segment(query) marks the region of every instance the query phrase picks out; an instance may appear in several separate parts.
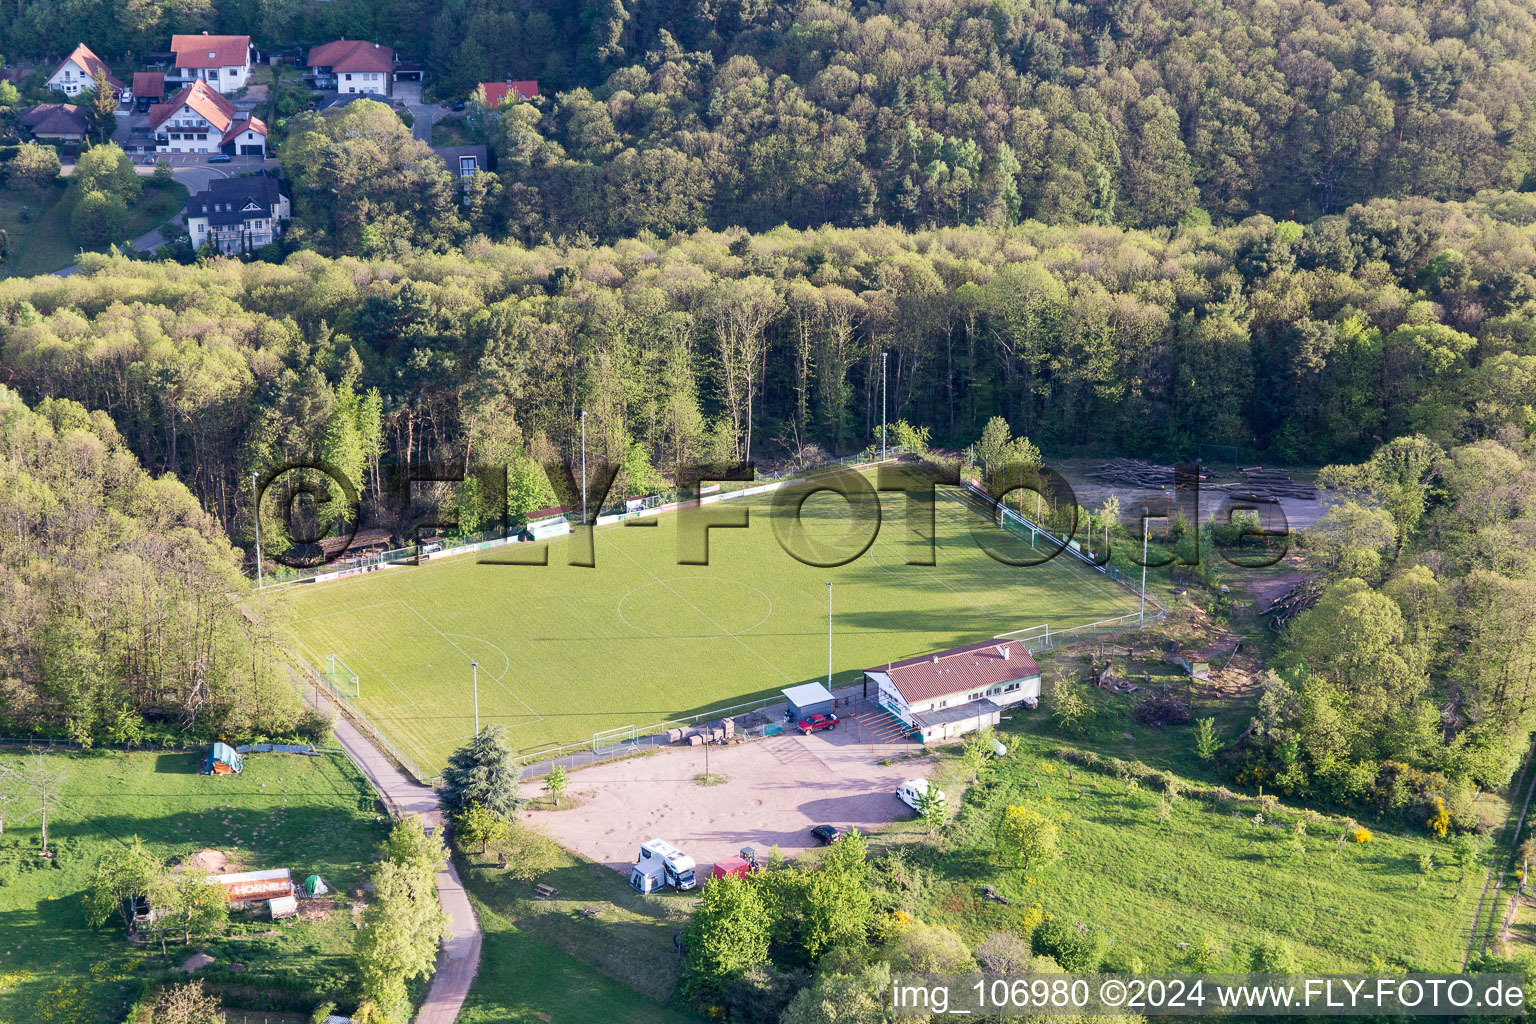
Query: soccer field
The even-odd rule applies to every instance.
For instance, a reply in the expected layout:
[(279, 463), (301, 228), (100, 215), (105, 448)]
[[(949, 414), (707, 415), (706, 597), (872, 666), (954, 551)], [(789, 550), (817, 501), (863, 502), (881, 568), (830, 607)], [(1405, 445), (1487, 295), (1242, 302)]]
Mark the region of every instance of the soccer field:
[[(973, 532), (1019, 559), (1030, 545), (999, 529), (952, 490), (941, 488), (935, 507), (933, 566), (905, 564), (928, 557), (927, 532), (909, 529), (903, 494), (882, 494), (883, 521), (873, 545), (851, 563), (830, 569), (806, 565), (785, 552), (775, 530), (794, 523), (765, 494), (710, 506), (749, 508), (748, 528), (710, 530), (709, 565), (678, 565), (678, 515), (662, 515), (649, 526), (617, 524), (594, 531), (595, 568), (567, 565), (572, 536), (548, 542), (548, 566), (485, 565), (476, 560), (536, 555), (541, 545), (526, 544), (391, 569), (289, 591), (298, 649), (319, 667), (335, 654), (358, 676), (360, 707), (427, 772), (434, 772), (474, 731), (470, 662), (478, 662), (480, 722), (504, 724), (514, 750), (588, 741), (597, 730), (646, 726), (770, 696), (785, 686), (826, 679), (828, 582), (833, 583), (832, 647), (837, 686), (857, 681), (860, 669), (1048, 622), (1053, 631), (1135, 611), (1136, 597), (1067, 554), (1040, 565), (1016, 567), (994, 560), (979, 548)], [(870, 529), (851, 520), (843, 498), (823, 492), (805, 501), (798, 520), (807, 543), (857, 550)]]

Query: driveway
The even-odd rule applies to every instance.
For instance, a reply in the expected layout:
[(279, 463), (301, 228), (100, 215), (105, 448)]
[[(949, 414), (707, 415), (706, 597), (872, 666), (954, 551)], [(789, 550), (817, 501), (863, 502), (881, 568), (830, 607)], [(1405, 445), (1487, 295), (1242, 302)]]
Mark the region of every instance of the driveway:
[[(571, 810), (523, 811), (525, 822), (545, 826), (560, 843), (627, 875), (642, 841), (663, 837), (693, 856), (705, 873), (712, 863), (752, 845), (763, 858), (774, 845), (791, 857), (816, 845), (808, 830), (819, 823), (857, 827), (862, 831), (916, 815), (893, 795), (902, 780), (928, 775), (930, 761), (912, 756), (920, 750), (918, 744), (896, 740), (874, 705), (866, 703), (849, 708), (838, 729), (804, 736), (794, 731), (763, 739), (708, 749), (709, 772), (726, 776), (725, 783), (703, 788), (693, 780), (706, 769), (704, 747), (671, 746), (654, 755), (585, 768), (570, 775), (567, 794), (575, 799)], [(541, 779), (524, 784), (525, 796), (543, 796)]]
[(393, 94), (391, 101), (404, 101), (406, 108), (412, 113), (414, 121), (412, 129), (413, 137), (430, 145), (432, 128), (436, 120), (450, 113), (439, 105), (424, 103), (421, 98), (421, 82), (402, 81), (393, 83)]
[[(435, 878), (439, 901), (449, 918), (448, 931), (426, 996), (414, 1024), (453, 1024), (469, 992), (479, 964), (483, 936), (451, 857)], [(333, 734), (376, 788), (393, 815), (420, 814), (425, 821), (441, 827), (442, 817), (434, 790), (408, 780), (345, 716), (337, 715)], [(311, 695), (310, 699), (318, 704), (321, 699)]]

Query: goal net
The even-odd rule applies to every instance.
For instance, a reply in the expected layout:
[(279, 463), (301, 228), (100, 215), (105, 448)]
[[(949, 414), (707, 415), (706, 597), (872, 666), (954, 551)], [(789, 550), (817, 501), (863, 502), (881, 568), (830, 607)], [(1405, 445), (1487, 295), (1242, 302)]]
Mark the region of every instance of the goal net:
[(595, 753), (604, 747), (637, 742), (637, 730), (635, 725), (629, 725), (612, 729), (594, 732), (592, 739), (592, 749)]
[(345, 665), (338, 654), (330, 654), (327, 658), (325, 677), (335, 691), (343, 696), (356, 699), (360, 696), (360, 684), (358, 675)]

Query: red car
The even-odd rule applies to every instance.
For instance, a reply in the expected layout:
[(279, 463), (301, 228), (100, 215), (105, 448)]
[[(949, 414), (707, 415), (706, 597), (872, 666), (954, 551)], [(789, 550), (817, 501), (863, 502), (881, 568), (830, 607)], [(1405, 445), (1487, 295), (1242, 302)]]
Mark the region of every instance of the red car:
[(816, 713), (798, 722), (797, 727), (803, 734), (808, 735), (813, 732), (825, 729), (836, 729), (839, 719), (835, 714), (826, 714)]

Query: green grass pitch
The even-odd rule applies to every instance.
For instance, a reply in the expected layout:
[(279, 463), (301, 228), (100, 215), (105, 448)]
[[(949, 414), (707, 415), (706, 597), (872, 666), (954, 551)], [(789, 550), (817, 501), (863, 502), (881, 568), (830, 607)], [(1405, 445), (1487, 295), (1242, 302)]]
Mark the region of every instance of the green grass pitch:
[[(298, 648), (317, 667), (335, 653), (360, 677), (360, 706), (426, 771), (435, 771), (473, 732), (471, 661), (478, 662), (480, 722), (503, 724), (518, 750), (589, 741), (596, 730), (645, 726), (773, 695), (782, 687), (826, 678), (828, 581), (833, 583), (833, 657), (837, 686), (854, 682), (865, 667), (1044, 623), (1057, 630), (1135, 611), (1136, 597), (1066, 554), (1040, 565), (1017, 567), (998, 562), (978, 548), (973, 531), (1017, 558), (1029, 552), (1028, 543), (1005, 534), (953, 492), (941, 487), (935, 507), (934, 566), (905, 564), (927, 556), (928, 539), (908, 526), (904, 495), (882, 494), (882, 520), (875, 543), (858, 559), (833, 569), (806, 565), (784, 552), (775, 529), (793, 524), (768, 493), (711, 506), (749, 508), (748, 528), (709, 530), (709, 566), (678, 565), (678, 515), (597, 528), (593, 542), (595, 568), (568, 565), (573, 536), (548, 542), (548, 566), (481, 565), (477, 559), (535, 555), (542, 546), (525, 544), (296, 588), (288, 593)], [(804, 502), (799, 543), (839, 551), (857, 550), (870, 525), (852, 521), (844, 498), (823, 491)]]

